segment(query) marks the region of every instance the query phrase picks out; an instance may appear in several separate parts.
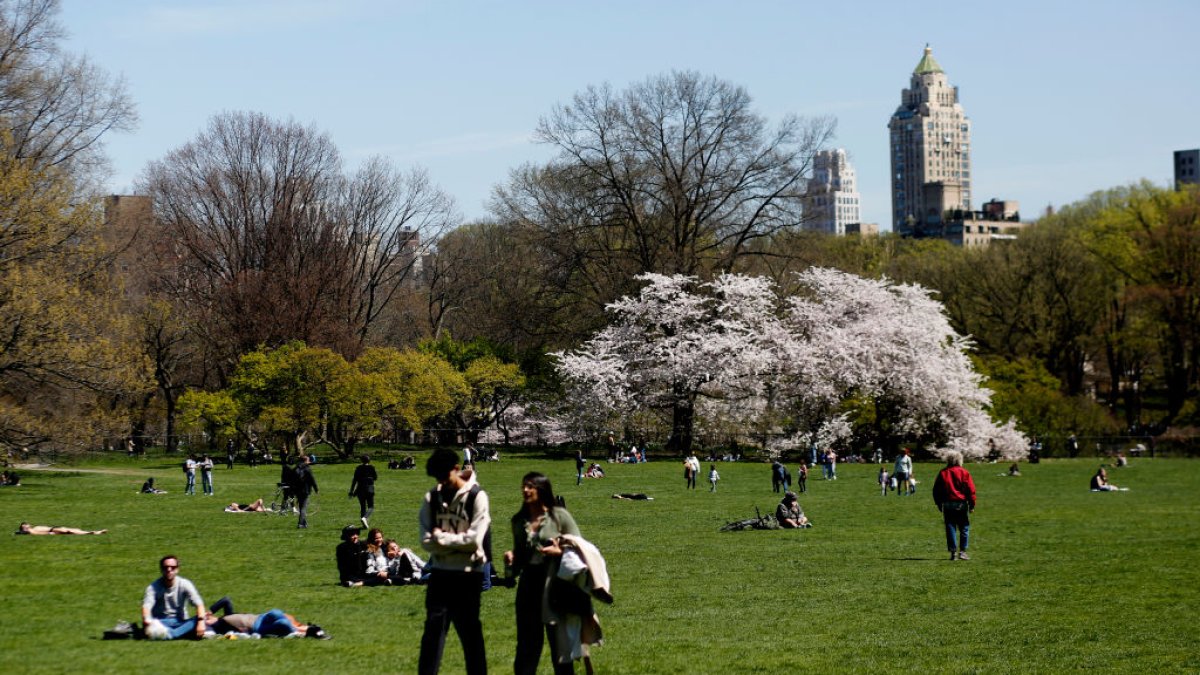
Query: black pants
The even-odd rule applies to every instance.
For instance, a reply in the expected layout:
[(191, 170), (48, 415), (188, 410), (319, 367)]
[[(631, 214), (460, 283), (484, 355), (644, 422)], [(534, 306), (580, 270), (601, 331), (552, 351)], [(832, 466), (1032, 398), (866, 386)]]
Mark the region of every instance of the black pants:
[(574, 672), (574, 663), (557, 664), (558, 649), (554, 627), (543, 622), (542, 601), (546, 583), (546, 565), (527, 566), (522, 572), (517, 590), (515, 604), (516, 608), (517, 642), (514, 670), (515, 675), (536, 675), (543, 648), (543, 634), (549, 645), (553, 672), (557, 675), (568, 675)]
[(485, 675), (487, 671), (486, 655), (482, 627), (479, 617), (482, 586), (482, 575), (477, 572), (457, 572), (434, 569), (431, 573), (426, 593), (426, 619), (421, 643), (418, 672), (422, 675), (435, 675), (439, 670), (449, 625), (453, 623), (463, 648), (467, 675)]
[(369, 519), (374, 510), (374, 491), (373, 489), (369, 491), (361, 491), (356, 494), (360, 505), (360, 517)]
[(307, 528), (307, 510), (309, 502), (310, 493), (301, 491), (296, 497), (298, 504), (299, 517), (298, 522), (298, 527), (303, 528)]

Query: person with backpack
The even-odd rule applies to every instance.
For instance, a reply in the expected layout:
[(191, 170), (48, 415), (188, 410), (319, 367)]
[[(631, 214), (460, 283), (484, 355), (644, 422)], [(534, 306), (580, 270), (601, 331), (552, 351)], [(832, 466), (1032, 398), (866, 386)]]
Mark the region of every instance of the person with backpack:
[(473, 470), (460, 466), (458, 453), (448, 448), (439, 448), (432, 453), (426, 464), (426, 473), (437, 481), (437, 485), (426, 494), (419, 513), (421, 545), (430, 555), (430, 575), (426, 591), (426, 618), (420, 648), (418, 671), (421, 675), (438, 673), (449, 626), (453, 622), (463, 648), (467, 674), (485, 674), (487, 670), (486, 655), (482, 626), (479, 618), (481, 594), (485, 583), (490, 581), (488, 553), (491, 518), (487, 493), (480, 488)]
[(505, 566), (519, 575), (515, 604), (517, 628), (517, 644), (513, 670), (516, 675), (535, 675), (543, 646), (543, 633), (548, 644), (555, 674), (573, 673), (573, 662), (560, 663), (556, 631), (553, 625), (558, 619), (551, 607), (551, 581), (556, 578), (563, 551), (558, 538), (565, 534), (581, 536), (578, 527), (570, 513), (557, 502), (549, 479), (541, 473), (531, 472), (524, 476), (522, 483), (523, 506), (512, 518), (513, 549), (504, 553)]

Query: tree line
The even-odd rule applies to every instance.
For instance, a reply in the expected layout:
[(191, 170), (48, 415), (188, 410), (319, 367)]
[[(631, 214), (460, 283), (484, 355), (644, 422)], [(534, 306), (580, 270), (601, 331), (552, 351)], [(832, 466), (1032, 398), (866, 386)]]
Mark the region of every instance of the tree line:
[[(137, 116), (121, 81), (61, 49), (56, 0), (0, 1), (0, 437), (8, 446), (94, 447), (97, 437), (160, 437), (173, 448), (179, 421), (220, 435), (270, 433), (296, 447), (317, 437), (344, 450), (389, 428), (421, 429), (434, 421), (470, 429), (515, 413), (545, 415), (573, 396), (562, 358), (615, 324), (620, 305), (643, 294), (653, 274), (711, 284), (729, 274), (765, 280), (781, 298), (810, 294), (812, 267), (927, 288), (940, 303), (954, 340), (969, 340), (971, 366), (991, 394), (983, 409), (999, 425), (1012, 418), (1026, 436), (1178, 431), (1196, 423), (1200, 193), (1142, 183), (1106, 190), (1041, 217), (1015, 240), (971, 249), (891, 236), (835, 238), (806, 231), (803, 203), (813, 155), (834, 140), (834, 119), (786, 117), (775, 124), (755, 111), (748, 92), (733, 83), (687, 71), (654, 76), (621, 90), (594, 85), (547, 112), (534, 134), (555, 152), (549, 161), (515, 168), (495, 187), (487, 218), (464, 223), (450, 198), (422, 171), (374, 158), (349, 171), (329, 135), (313, 127), (252, 112), (219, 113), (191, 141), (148, 164), (137, 184), (140, 201), (98, 199), (104, 134), (133, 127)], [(646, 404), (606, 423), (610, 431), (669, 439), (683, 410)], [(458, 382), (477, 360), (509, 402), (486, 415), (477, 390)], [(421, 380), (446, 395), (439, 407), (402, 398)], [(286, 386), (298, 377), (325, 384), (326, 398), (312, 401)], [(873, 397), (868, 408), (882, 410), (890, 401)]]

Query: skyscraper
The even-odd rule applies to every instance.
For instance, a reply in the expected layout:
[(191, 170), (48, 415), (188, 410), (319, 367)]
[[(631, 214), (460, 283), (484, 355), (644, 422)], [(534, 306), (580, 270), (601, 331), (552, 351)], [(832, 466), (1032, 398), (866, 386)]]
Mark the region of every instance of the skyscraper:
[(860, 196), (856, 188), (855, 171), (848, 161), (845, 149), (819, 151), (814, 155), (812, 178), (808, 181), (805, 202), (805, 229), (819, 231), (840, 236), (847, 234), (847, 225), (858, 224), (861, 220)]
[(1200, 184), (1200, 149), (1174, 151), (1175, 187), (1179, 191), (1185, 184)]
[(889, 122), (891, 153), (892, 217), (893, 231), (905, 235), (918, 233), (930, 226), (938, 226), (947, 211), (969, 211), (971, 207), (970, 123), (959, 102), (958, 89), (950, 85), (944, 71), (933, 57), (931, 48), (926, 45), (923, 56), (912, 73), (909, 88), (902, 91), (902, 101)]

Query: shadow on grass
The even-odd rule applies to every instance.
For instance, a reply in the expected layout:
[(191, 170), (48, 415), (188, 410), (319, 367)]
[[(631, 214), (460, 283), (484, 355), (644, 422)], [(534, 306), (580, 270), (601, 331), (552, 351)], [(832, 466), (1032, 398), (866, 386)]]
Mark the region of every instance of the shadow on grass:
[(884, 558), (884, 560), (897, 561), (933, 562), (951, 562), (945, 557), (938, 557), (934, 558), (922, 557), (896, 557), (892, 558)]

